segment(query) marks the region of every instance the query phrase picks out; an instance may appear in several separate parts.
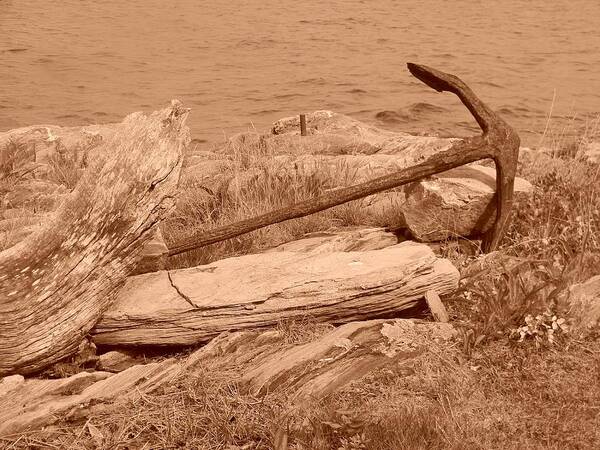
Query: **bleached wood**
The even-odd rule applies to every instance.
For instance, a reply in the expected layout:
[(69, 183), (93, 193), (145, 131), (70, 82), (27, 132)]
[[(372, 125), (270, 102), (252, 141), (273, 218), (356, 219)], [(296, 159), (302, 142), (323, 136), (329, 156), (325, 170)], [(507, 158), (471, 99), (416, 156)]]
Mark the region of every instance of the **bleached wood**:
[(62, 204), (59, 210), (35, 232), (16, 245), (0, 252), (0, 375), (34, 372), (72, 353), (112, 300), (134, 265), (141, 249), (153, 228), (171, 207), (181, 165), (183, 149), (189, 141), (189, 132), (184, 123), (188, 112), (175, 100), (171, 106), (148, 116), (138, 113), (128, 116), (112, 138), (95, 149), (96, 155), (74, 190)]

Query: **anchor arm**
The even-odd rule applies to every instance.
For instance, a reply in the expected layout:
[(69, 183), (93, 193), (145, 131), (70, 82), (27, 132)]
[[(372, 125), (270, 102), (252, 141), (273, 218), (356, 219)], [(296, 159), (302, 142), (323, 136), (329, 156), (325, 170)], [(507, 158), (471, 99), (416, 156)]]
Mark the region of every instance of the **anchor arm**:
[(473, 115), (483, 131), (482, 135), (468, 138), (455, 142), (447, 149), (430, 156), (423, 162), (395, 173), (353, 186), (343, 188), (255, 217), (207, 231), (200, 232), (173, 245), (167, 255), (172, 256), (250, 232), (266, 226), (325, 210), (341, 204), (410, 183), (447, 170), (489, 157), (495, 161), (497, 173), (497, 214), (494, 226), (484, 237), (483, 247), (485, 251), (492, 251), (497, 247), (503, 235), (510, 214), (519, 148), (519, 138), (516, 132), (493, 111), (478, 98), (468, 86), (457, 77), (425, 66), (409, 63), (408, 68), (413, 75), (429, 86), (439, 91), (448, 91), (457, 95)]

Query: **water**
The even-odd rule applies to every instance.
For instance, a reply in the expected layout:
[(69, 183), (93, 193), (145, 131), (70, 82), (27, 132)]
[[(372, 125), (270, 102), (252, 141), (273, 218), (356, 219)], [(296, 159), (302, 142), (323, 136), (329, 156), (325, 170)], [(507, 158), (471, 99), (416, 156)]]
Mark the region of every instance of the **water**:
[(504, 0), (496, 2), (469, 0), (376, 1), (346, 0), (285, 0), (209, 1), (185, 0), (170, 3), (163, 0), (97, 1), (81, 0), (0, 0), (0, 130), (40, 123), (69, 125), (116, 121), (132, 111), (157, 109), (177, 97), (193, 109), (189, 124), (197, 141), (213, 141), (250, 128), (265, 130), (278, 118), (318, 109), (331, 109), (389, 129), (463, 135), (477, 133), (476, 124), (453, 95), (436, 93), (410, 76), (404, 65), (408, 61), (423, 63), (460, 76), (485, 100), (517, 128), (526, 144), (536, 145), (552, 106), (555, 127), (576, 114), (575, 124), (582, 124), (600, 111), (600, 4), (597, 0)]

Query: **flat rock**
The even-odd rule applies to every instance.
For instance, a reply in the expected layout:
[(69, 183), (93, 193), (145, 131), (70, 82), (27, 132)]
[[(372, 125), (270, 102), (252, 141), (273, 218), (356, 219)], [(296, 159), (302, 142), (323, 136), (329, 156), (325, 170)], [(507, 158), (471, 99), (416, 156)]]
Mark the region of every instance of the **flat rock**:
[(457, 335), (451, 324), (424, 322), (409, 319), (355, 321), (341, 326), (304, 344), (283, 344), (283, 336), (279, 331), (258, 332), (254, 331), (223, 333), (190, 356), (185, 363), (188, 373), (210, 361), (222, 367), (241, 367), (243, 371), (239, 380), (241, 387), (257, 397), (272, 392), (283, 391), (295, 402), (320, 399), (363, 377), (370, 372), (389, 365), (397, 365), (431, 351), (439, 353), (448, 352), (447, 344)]
[[(0, 437), (53, 424), (62, 418), (76, 417), (89, 413), (87, 409), (99, 404), (119, 399), (137, 398), (170, 380), (180, 372), (180, 368), (172, 358), (161, 362), (134, 366), (117, 374), (105, 372), (84, 372), (62, 379), (21, 379), (8, 381), (10, 388), (0, 398)], [(6, 380), (13, 377), (6, 377), (0, 384), (0, 393)]]
[(264, 332), (254, 331), (224, 333), (183, 360), (171, 358), (158, 362), (135, 365), (115, 374), (107, 372), (82, 372), (63, 379), (29, 379), (16, 375), (0, 379), (0, 438), (38, 429), (65, 420), (84, 420), (96, 411), (108, 411), (112, 403), (133, 402), (145, 397), (162, 386), (175, 383), (182, 377), (190, 378), (210, 366), (238, 370), (240, 391), (257, 396), (276, 391), (283, 392), (296, 403), (322, 398), (363, 377), (370, 372), (388, 366), (396, 366), (430, 352), (438, 356), (452, 350), (447, 345), (457, 334), (449, 324), (401, 320), (375, 320), (349, 323), (302, 344), (286, 344), (284, 333), (273, 330)]
[[(479, 236), (490, 229), (495, 219), (495, 169), (477, 165), (468, 165), (447, 171), (413, 184), (405, 189), (406, 201), (402, 207), (404, 222), (414, 238), (422, 242), (442, 241), (457, 236)], [(521, 178), (515, 178), (515, 202), (526, 200), (534, 188), (529, 182)]]
[(398, 236), (381, 228), (357, 228), (341, 229), (306, 234), (303, 238), (282, 244), (272, 249), (268, 249), (266, 253), (284, 251), (290, 252), (319, 253), (362, 251), (376, 250), (388, 247), (398, 243)]
[(283, 320), (311, 315), (316, 321), (342, 323), (396, 314), (419, 303), (427, 290), (433, 289), (442, 294), (451, 292), (457, 287), (459, 272), (448, 260), (437, 258), (428, 246), (408, 241), (377, 250), (323, 253), (282, 251), (229, 258), (206, 265), (185, 269), (158, 272), (130, 277), (112, 305), (92, 330), (93, 341), (97, 344), (127, 346), (150, 345), (189, 345), (207, 341), (224, 331), (273, 326)]
[(133, 354), (128, 352), (118, 351), (109, 351), (109, 352), (99, 355), (96, 366), (97, 370), (116, 373), (121, 372), (133, 366), (141, 364), (144, 362), (142, 357)]

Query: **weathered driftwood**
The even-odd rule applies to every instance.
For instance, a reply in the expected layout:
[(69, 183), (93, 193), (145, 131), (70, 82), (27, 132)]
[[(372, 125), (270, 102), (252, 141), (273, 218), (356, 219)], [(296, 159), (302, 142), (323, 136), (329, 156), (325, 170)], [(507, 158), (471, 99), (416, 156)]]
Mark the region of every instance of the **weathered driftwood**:
[[(37, 225), (49, 220), (69, 194), (87, 167), (99, 157), (103, 157), (102, 144), (108, 142), (120, 131), (127, 132), (128, 123), (124, 121), (119, 123), (70, 127), (61, 127), (53, 125), (41, 125), (19, 128), (0, 133), (0, 181), (5, 177), (10, 177), (10, 190), (4, 193), (0, 188), (0, 250), (13, 246), (37, 230)], [(157, 227), (157, 233), (144, 248), (134, 273), (142, 273), (161, 269), (164, 258), (160, 257), (167, 251)]]
[(520, 139), (514, 130), (490, 108), (481, 101), (466, 84), (456, 77), (425, 66), (409, 63), (408, 67), (412, 74), (431, 87), (439, 91), (448, 91), (456, 94), (473, 115), (483, 132), (481, 136), (452, 141), (448, 147), (397, 173), (377, 178), (371, 181), (337, 190), (306, 201), (253, 218), (208, 231), (202, 231), (171, 246), (169, 254), (174, 255), (240, 235), (276, 223), (310, 214), (354, 200), (416, 181), (425, 177), (476, 161), (487, 158), (493, 159), (496, 165), (497, 174), (496, 181), (496, 218), (494, 226), (485, 237), (483, 246), (486, 251), (494, 250), (498, 245), (504, 231), (512, 205), (514, 180), (517, 164)]
[(152, 229), (171, 206), (178, 178), (183, 148), (189, 142), (189, 134), (184, 122), (188, 112), (175, 100), (172, 106), (148, 116), (138, 113), (128, 116), (113, 137), (97, 148), (98, 155), (85, 171), (77, 186), (50, 220), (43, 223), (40, 229), (16, 245), (0, 253), (0, 375), (33, 372), (72, 353), (111, 301), (131, 270)]
[(109, 310), (105, 312), (91, 332), (93, 341), (98, 345), (134, 346), (139, 345), (189, 345), (207, 341), (224, 331), (274, 326), (282, 320), (309, 317), (321, 322), (344, 323), (396, 314), (417, 304), (429, 288), (441, 293), (453, 292), (458, 282), (458, 271), (448, 260), (437, 258), (428, 246), (408, 241), (387, 248), (361, 252), (294, 252), (284, 251), (231, 258), (192, 268), (158, 272), (130, 277)]
[(241, 391), (259, 395), (278, 390), (284, 392), (298, 404), (330, 394), (374, 370), (387, 366), (394, 368), (429, 351), (437, 352), (444, 351), (444, 343), (454, 336), (451, 325), (407, 320), (374, 320), (346, 324), (307, 344), (286, 344), (284, 333), (277, 331), (224, 333), (182, 361), (171, 358), (160, 362), (134, 366), (116, 374), (104, 372), (80, 373), (65, 379), (51, 380), (24, 379), (18, 374), (0, 381), (0, 437), (6, 438), (13, 434), (54, 424), (61, 419), (84, 419), (98, 410), (107, 410), (111, 403), (136, 400), (169, 383), (176, 383), (178, 378), (194, 378), (198, 368), (225, 368), (230, 372), (235, 367), (239, 372), (238, 382)]

